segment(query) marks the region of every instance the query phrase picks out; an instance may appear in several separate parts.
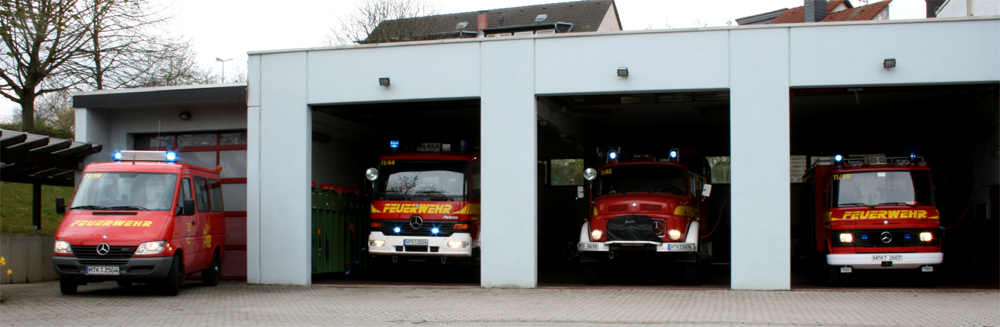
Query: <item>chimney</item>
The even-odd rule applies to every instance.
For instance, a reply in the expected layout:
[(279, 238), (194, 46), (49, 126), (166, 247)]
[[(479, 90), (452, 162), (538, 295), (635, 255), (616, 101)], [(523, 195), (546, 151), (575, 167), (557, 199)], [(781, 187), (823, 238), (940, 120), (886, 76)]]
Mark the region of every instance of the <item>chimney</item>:
[(478, 16), (477, 20), (477, 24), (478, 32), (482, 33), (484, 29), (488, 28), (488, 16), (485, 12), (481, 12)]
[(827, 0), (805, 0), (804, 9), (804, 22), (820, 22), (824, 20), (827, 15)]

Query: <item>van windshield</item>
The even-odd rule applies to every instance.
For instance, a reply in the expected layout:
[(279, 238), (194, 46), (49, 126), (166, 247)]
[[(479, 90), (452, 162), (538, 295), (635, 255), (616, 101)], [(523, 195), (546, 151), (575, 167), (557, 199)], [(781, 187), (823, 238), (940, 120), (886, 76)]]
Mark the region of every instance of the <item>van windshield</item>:
[(394, 160), (392, 165), (380, 165), (380, 174), (387, 177), (380, 178), (377, 195), (378, 199), (385, 200), (431, 201), (461, 201), (465, 199), (468, 182), (466, 176), (469, 170), (469, 163), (464, 161), (446, 160)]
[(84, 173), (82, 180), (72, 202), (70, 209), (77, 210), (137, 210), (166, 211), (171, 209), (178, 174), (162, 173), (109, 172), (97, 172), (95, 173)]
[(870, 171), (835, 174), (832, 177), (833, 196), (832, 200), (836, 207), (870, 206), (887, 205), (934, 205), (931, 179), (929, 173), (924, 171)]

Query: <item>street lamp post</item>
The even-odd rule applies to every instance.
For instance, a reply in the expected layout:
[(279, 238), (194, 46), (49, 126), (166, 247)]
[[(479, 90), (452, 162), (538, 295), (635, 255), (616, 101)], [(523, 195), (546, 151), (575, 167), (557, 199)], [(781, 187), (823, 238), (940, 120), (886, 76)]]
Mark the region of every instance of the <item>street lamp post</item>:
[(222, 67), (221, 82), (224, 83), (225, 83), (224, 74), (225, 76), (225, 62), (233, 60), (232, 58), (226, 59), (222, 59), (218, 57), (215, 60), (222, 63)]

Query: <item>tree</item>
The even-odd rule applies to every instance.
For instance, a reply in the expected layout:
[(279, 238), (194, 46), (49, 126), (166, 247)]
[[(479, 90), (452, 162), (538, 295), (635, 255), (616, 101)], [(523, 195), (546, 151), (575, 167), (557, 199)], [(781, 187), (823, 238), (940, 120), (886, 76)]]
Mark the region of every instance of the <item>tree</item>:
[(87, 13), (87, 42), (81, 49), (81, 55), (74, 66), (76, 78), (85, 81), (90, 88), (97, 89), (131, 87), (140, 78), (156, 68), (156, 63), (171, 59), (177, 47), (185, 47), (182, 40), (175, 40), (157, 33), (156, 27), (170, 18), (162, 14), (164, 10), (162, 7), (154, 7), (154, 2), (143, 0), (87, 0), (90, 7)]
[[(193, 49), (189, 40), (182, 40), (170, 45), (159, 60), (149, 63), (150, 67), (145, 73), (138, 76), (131, 84), (136, 87), (170, 86), (174, 85), (205, 84), (211, 83), (217, 79), (210, 71), (197, 64), (196, 60), (197, 54)], [(242, 77), (245, 81), (245, 72)]]
[[(410, 18), (435, 15), (439, 10), (423, 0), (360, 0), (356, 6), (355, 11), (345, 17), (340, 17), (340, 29), (331, 29), (331, 33), (324, 36), (324, 44), (329, 46), (346, 45), (357, 43), (366, 43), (387, 42), (399, 40), (405, 40), (429, 34), (433, 29), (438, 20), (432, 17), (423, 17), (426, 19), (407, 19)], [(382, 28), (379, 35), (371, 35), (381, 23), (395, 20)]]
[(45, 83), (51, 79), (69, 81), (70, 70), (63, 69), (79, 56), (79, 51), (86, 41), (87, 29), (83, 16), (88, 7), (75, 0), (0, 0), (0, 36), (3, 42), (3, 54), (0, 58), (0, 76), (3, 80), (0, 86), (0, 94), (20, 105), (24, 132), (35, 132), (34, 110), (36, 98), (42, 95), (66, 90), (74, 83)]

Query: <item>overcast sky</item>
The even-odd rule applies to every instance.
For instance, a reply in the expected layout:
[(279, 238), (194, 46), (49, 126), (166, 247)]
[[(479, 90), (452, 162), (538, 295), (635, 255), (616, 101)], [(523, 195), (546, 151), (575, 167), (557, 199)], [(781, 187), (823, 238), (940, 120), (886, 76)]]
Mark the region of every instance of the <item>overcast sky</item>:
[[(354, 10), (356, 0), (339, 0), (327, 1), (305, 0), (161, 0), (172, 4), (168, 10), (174, 17), (168, 27), (171, 34), (185, 36), (193, 40), (199, 54), (199, 63), (216, 71), (221, 71), (221, 65), (215, 58), (234, 59), (226, 63), (226, 75), (241, 71), (246, 71), (247, 51), (315, 47), (322, 46), (323, 37), (333, 27), (338, 25), (337, 17), (345, 15)], [(736, 26), (735, 19), (778, 9), (803, 6), (802, 0), (615, 0), (624, 30), (634, 30), (694, 27), (694, 20), (706, 23), (710, 26), (725, 26), (729, 20)], [(558, 2), (564, 1), (552, 0), (425, 0), (438, 8), (440, 13), (453, 13)], [(890, 19), (925, 18), (925, 0), (893, 0), (890, 6)], [(0, 116), (21, 109), (11, 102), (0, 103)], [(862, 4), (861, 0), (850, 0), (856, 7)]]

